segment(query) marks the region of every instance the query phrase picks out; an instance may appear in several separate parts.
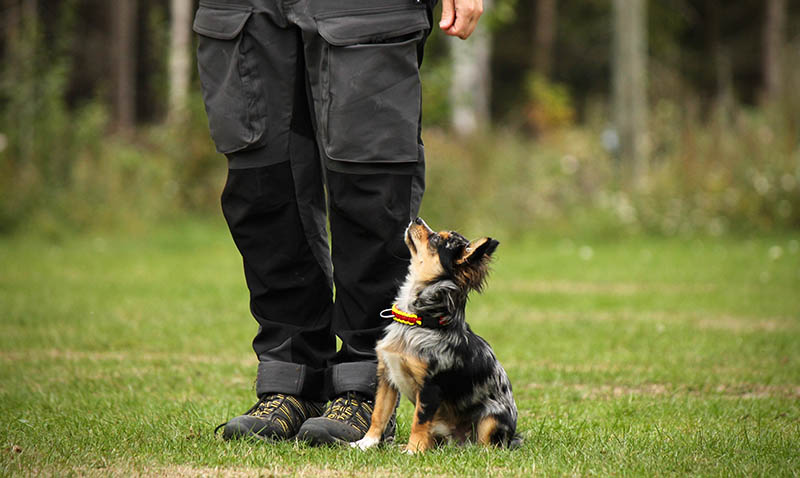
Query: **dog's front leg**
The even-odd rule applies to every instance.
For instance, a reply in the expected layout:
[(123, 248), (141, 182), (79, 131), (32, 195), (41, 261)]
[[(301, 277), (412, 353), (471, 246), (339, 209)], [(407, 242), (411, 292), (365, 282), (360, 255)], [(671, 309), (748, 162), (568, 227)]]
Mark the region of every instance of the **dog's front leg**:
[(385, 377), (385, 369), (379, 362), (378, 373), (378, 383), (375, 400), (375, 406), (372, 413), (370, 426), (366, 434), (361, 440), (351, 443), (351, 446), (365, 450), (380, 443), (382, 435), (397, 405), (398, 392), (388, 381)]
[(441, 402), (441, 391), (439, 387), (427, 382), (417, 394), (414, 416), (409, 441), (404, 452), (411, 454), (425, 451), (431, 447), (433, 443), (432, 427), (433, 419), (438, 409)]

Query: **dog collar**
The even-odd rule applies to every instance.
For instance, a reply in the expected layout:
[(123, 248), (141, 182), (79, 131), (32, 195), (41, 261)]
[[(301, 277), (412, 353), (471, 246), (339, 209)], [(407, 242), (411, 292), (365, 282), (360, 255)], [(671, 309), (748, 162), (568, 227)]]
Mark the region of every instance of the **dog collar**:
[(381, 312), (381, 317), (386, 318), (390, 318), (399, 323), (411, 326), (420, 326), (426, 328), (441, 328), (447, 325), (450, 317), (444, 316), (438, 318), (422, 316), (404, 311), (398, 308), (397, 304), (393, 304), (392, 309), (387, 309)]

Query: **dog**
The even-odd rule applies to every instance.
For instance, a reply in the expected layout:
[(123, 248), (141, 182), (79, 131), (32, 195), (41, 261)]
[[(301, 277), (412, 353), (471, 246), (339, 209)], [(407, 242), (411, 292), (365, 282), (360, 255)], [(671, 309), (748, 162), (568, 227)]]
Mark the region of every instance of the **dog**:
[(405, 449), (407, 453), (423, 452), (443, 440), (515, 447), (521, 443), (521, 437), (516, 434), (517, 410), (508, 376), (486, 341), (472, 331), (464, 319), (468, 292), (483, 290), (492, 255), (499, 244), (497, 240), (486, 237), (472, 241), (455, 232), (434, 232), (421, 218), (417, 218), (407, 228), (404, 237), (411, 254), (411, 262), (407, 276), (398, 293), (393, 308), (381, 314), (395, 319), (386, 328), (383, 338), (377, 344), (377, 389), (370, 427), (364, 437), (351, 445), (363, 450), (379, 444), (383, 432), (398, 404), (398, 392), (407, 397), (416, 406), (409, 441)]

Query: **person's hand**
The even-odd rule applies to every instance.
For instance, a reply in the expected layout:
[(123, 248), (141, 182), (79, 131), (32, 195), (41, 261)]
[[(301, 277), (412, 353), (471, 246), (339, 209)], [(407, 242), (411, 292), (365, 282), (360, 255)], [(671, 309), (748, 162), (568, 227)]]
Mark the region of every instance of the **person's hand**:
[(447, 35), (456, 36), (462, 39), (466, 39), (474, 30), (483, 11), (483, 0), (443, 0), (442, 5), (442, 17), (439, 26)]

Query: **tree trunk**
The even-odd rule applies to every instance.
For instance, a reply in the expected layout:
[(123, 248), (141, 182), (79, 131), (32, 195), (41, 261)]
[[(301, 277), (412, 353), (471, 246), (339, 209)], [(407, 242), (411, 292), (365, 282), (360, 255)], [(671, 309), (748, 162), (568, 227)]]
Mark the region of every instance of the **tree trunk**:
[(136, 44), (137, 9), (136, 0), (117, 0), (112, 10), (112, 50), (113, 54), (112, 58), (113, 72), (112, 100), (115, 126), (118, 130), (124, 131), (132, 129), (135, 121), (136, 89), (136, 61), (137, 55)]
[(648, 169), (645, 145), (647, 130), (646, 79), (646, 0), (613, 0), (613, 77), (614, 120), (619, 140), (619, 151), (623, 170), (628, 173), (622, 175), (636, 184), (644, 178)]
[(553, 46), (557, 25), (557, 8), (556, 0), (538, 0), (536, 4), (536, 12), (534, 22), (534, 56), (533, 60), (534, 70), (539, 74), (549, 79), (552, 67), (552, 54)]
[(169, 111), (168, 116), (170, 121), (180, 121), (184, 118), (190, 79), (191, 13), (193, 0), (171, 0), (171, 24), (169, 74)]
[(40, 105), (32, 99), (37, 98), (38, 72), (41, 45), (39, 28), (38, 5), (38, 0), (21, 0), (18, 5), (19, 9), (11, 13), (17, 23), (14, 33), (8, 32), (15, 35), (14, 44), (9, 44), (11, 56), (4, 60), (10, 63), (12, 69), (18, 69), (15, 73), (22, 79), (19, 93), (20, 97), (29, 100), (18, 103), (11, 113), (18, 124), (18, 146), (19, 164), (21, 168), (20, 177), (38, 177), (36, 157), (38, 136), (37, 127), (39, 116)]
[(22, 0), (22, 15), (25, 20), (33, 23), (33, 27), (35, 30), (38, 26), (38, 0)]
[(18, 44), (21, 19), (19, 0), (3, 0), (2, 6), (4, 12), (5, 44), (4, 61), (8, 61)]
[(719, 0), (705, 0), (705, 25), (707, 50), (714, 76), (712, 109), (719, 118), (724, 119), (734, 103), (733, 79), (732, 66), (729, 50), (723, 43), (721, 38), (720, 25), (722, 14)]
[(787, 11), (787, 0), (767, 0), (763, 34), (763, 100), (767, 102), (777, 101), (780, 97), (782, 90), (783, 63), (782, 57), (785, 39)]
[[(481, 127), (489, 124), (489, 113), (491, 77), (490, 68), (491, 36), (484, 18), (466, 41), (455, 37), (449, 38), (452, 64), (452, 70), (450, 94), (452, 112), (451, 117), (452, 126), (456, 133), (463, 136), (473, 134)], [(491, 5), (491, 1), (483, 0), (484, 10), (488, 11)]]

